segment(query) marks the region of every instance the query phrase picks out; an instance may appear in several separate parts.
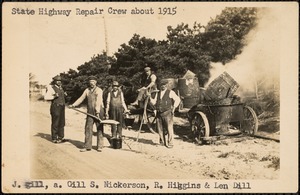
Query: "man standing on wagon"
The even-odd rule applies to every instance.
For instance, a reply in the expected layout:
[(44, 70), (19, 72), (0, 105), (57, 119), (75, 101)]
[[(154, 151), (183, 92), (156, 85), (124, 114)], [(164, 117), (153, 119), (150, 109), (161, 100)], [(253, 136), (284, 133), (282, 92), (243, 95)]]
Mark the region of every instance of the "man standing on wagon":
[(120, 139), (121, 138), (122, 138), (123, 117), (123, 113), (125, 112), (129, 112), (126, 105), (124, 100), (124, 96), (122, 92), (119, 87), (119, 83), (117, 81), (113, 81), (112, 85), (112, 89), (108, 94), (107, 98), (106, 111), (106, 118), (107, 118), (118, 121), (120, 123), (117, 125), (112, 125), (112, 138), (117, 138), (118, 135)]
[(151, 68), (147, 65), (144, 69), (144, 73), (141, 78), (141, 82), (142, 86), (140, 89), (137, 90), (139, 91), (137, 99), (130, 105), (134, 106), (138, 105), (139, 101), (141, 101), (148, 92), (152, 90), (156, 90), (156, 82), (157, 78), (155, 74), (153, 74)]
[(168, 135), (168, 138), (167, 143), (163, 144), (169, 148), (173, 148), (173, 138), (174, 134), (173, 125), (173, 118), (175, 110), (178, 106), (180, 102), (180, 99), (173, 90), (167, 89), (168, 80), (161, 80), (159, 93), (157, 93), (153, 99), (151, 98), (150, 100), (153, 105), (155, 105), (157, 118), (157, 127), (159, 135), (159, 141), (161, 145), (165, 139), (164, 131), (167, 131)]
[[(91, 114), (100, 118), (100, 119), (104, 119), (103, 97), (103, 92), (101, 88), (97, 87), (97, 78), (94, 76), (90, 76), (89, 79), (89, 84), (90, 86), (86, 89), (78, 100), (77, 100), (71, 105), (68, 107), (75, 107), (81, 104), (86, 97), (87, 99), (87, 113)], [(101, 153), (103, 146), (103, 124), (100, 123), (100, 121), (90, 116), (87, 116), (86, 120), (85, 129), (85, 139), (84, 148), (80, 150), (82, 152), (91, 151), (92, 147), (93, 125), (95, 123), (96, 123), (97, 131), (97, 151)]]

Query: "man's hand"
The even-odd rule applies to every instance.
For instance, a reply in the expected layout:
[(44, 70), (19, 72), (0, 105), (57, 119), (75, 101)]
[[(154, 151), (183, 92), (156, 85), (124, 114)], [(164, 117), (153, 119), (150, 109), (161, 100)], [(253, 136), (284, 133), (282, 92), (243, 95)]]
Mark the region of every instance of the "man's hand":
[(108, 119), (109, 119), (109, 115), (107, 111), (105, 114), (105, 118)]
[(72, 104), (67, 107), (71, 108), (75, 108), (76, 107)]
[(96, 113), (96, 115), (95, 113), (96, 117), (100, 119), (100, 113)]
[(172, 109), (172, 115), (174, 115), (175, 111), (175, 109)]

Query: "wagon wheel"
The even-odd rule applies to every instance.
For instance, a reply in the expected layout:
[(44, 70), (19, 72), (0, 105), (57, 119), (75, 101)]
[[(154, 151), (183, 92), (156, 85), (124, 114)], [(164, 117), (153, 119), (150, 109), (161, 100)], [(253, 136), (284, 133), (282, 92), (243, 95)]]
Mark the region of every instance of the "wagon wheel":
[(143, 116), (146, 123), (150, 131), (155, 134), (157, 133), (156, 123), (156, 119), (157, 119), (155, 114), (154, 111), (154, 106), (150, 104), (150, 96), (147, 96), (146, 100), (145, 98), (144, 107), (144, 111)]
[(193, 134), (194, 134), (196, 140), (200, 145), (203, 141), (207, 141), (204, 139), (209, 137), (209, 125), (208, 120), (205, 114), (201, 112), (197, 112), (194, 116), (191, 122), (191, 129)]
[(252, 134), (252, 135), (256, 134), (256, 133), (258, 129), (258, 120), (257, 116), (255, 112), (252, 108), (248, 106), (244, 106), (243, 110), (244, 118), (242, 127), (242, 131), (243, 131), (247, 134)]

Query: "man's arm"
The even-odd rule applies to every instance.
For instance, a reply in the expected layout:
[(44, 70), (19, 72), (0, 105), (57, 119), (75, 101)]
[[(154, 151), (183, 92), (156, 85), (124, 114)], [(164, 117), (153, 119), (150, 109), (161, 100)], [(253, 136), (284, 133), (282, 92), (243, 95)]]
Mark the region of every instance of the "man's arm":
[(107, 116), (110, 108), (110, 98), (111, 100), (110, 93), (112, 92), (108, 92), (107, 100), (106, 105), (106, 114)]
[(151, 79), (151, 83), (146, 87), (148, 89), (154, 86), (156, 82), (157, 78), (156, 75), (152, 74), (150, 78)]
[(87, 92), (88, 89), (86, 89), (81, 96), (81, 97), (76, 100), (71, 106), (74, 106), (75, 107), (81, 104), (86, 97), (87, 95), (88, 90)]
[(170, 98), (174, 100), (173, 110), (173, 114), (175, 110), (179, 105), (181, 100), (176, 94), (173, 90), (171, 90), (169, 96)]
[(123, 92), (121, 90), (121, 94), (119, 95), (121, 95), (121, 99), (122, 105), (124, 109), (125, 112), (129, 112), (128, 111), (124, 98)]
[(47, 89), (46, 93), (44, 97), (45, 100), (51, 100), (55, 99), (56, 95), (54, 94), (56, 94), (52, 86), (48, 86)]

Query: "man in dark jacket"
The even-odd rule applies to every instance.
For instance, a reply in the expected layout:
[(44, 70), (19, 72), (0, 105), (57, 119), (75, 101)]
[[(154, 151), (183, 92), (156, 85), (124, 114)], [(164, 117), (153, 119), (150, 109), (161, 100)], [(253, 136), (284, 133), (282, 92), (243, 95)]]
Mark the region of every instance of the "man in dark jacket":
[(64, 136), (65, 116), (65, 96), (66, 94), (62, 88), (61, 77), (56, 75), (53, 79), (52, 85), (48, 87), (47, 91), (44, 97), (45, 100), (50, 100), (51, 102), (50, 110), (51, 118), (51, 135), (53, 143), (60, 143), (64, 141)]

